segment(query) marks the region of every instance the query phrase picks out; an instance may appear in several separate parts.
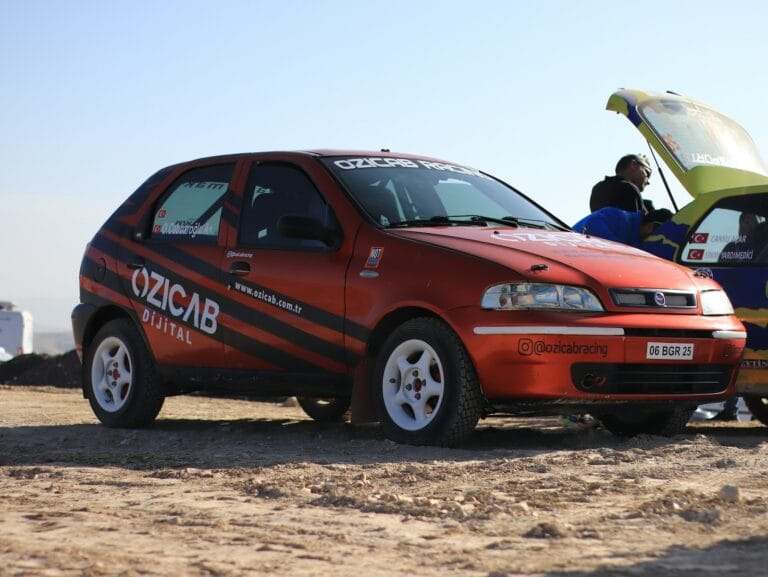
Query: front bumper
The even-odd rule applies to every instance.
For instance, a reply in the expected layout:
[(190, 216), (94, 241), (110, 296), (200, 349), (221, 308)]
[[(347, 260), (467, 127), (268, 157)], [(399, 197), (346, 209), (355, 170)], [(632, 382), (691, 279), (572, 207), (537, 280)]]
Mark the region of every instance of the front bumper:
[[(452, 317), (474, 363), (485, 396), (490, 400), (525, 401), (656, 401), (679, 400), (704, 401), (718, 399), (733, 394), (735, 378), (746, 340), (743, 325), (734, 317), (688, 317), (660, 315), (607, 315), (587, 317), (551, 313), (544, 315), (526, 314), (513, 317), (520, 324), (498, 323), (499, 315), (479, 315), (465, 311)], [(691, 347), (691, 354), (684, 358), (657, 359), (649, 358), (649, 343), (659, 344), (674, 350)]]

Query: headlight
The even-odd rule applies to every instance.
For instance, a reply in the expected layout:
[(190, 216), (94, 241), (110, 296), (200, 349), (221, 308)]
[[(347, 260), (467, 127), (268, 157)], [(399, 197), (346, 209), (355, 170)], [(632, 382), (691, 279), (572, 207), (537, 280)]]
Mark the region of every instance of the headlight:
[(729, 315), (734, 314), (734, 310), (730, 301), (725, 292), (721, 290), (710, 290), (701, 292), (701, 298), (702, 310), (704, 315)]
[(516, 310), (536, 309), (581, 311), (604, 311), (603, 307), (595, 295), (587, 289), (573, 286), (535, 283), (515, 283), (495, 285), (487, 289), (482, 298), (481, 307), (485, 309)]

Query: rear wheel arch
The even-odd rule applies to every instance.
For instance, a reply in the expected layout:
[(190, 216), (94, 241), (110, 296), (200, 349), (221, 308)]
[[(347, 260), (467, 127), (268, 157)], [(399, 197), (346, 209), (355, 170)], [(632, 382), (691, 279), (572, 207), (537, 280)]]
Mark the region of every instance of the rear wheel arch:
[(123, 318), (131, 321), (144, 341), (145, 345), (152, 355), (152, 350), (144, 332), (141, 328), (133, 315), (124, 309), (113, 305), (100, 308), (93, 316), (90, 320), (86, 329), (83, 340), (83, 347), (90, 345), (98, 331), (106, 324), (111, 321), (119, 318)]
[[(89, 320), (83, 335), (82, 345), (84, 359), (87, 349), (89, 349), (96, 335), (103, 326), (113, 320), (120, 319), (125, 319), (133, 323), (137, 331), (143, 340), (147, 350), (154, 361), (154, 356), (144, 333), (135, 321), (133, 316), (124, 309), (114, 305), (109, 305), (98, 309)], [(85, 373), (82, 374), (81, 383), (84, 396), (87, 396)], [(83, 371), (86, 370), (83, 363)]]
[(147, 426), (154, 420), (162, 407), (165, 396), (163, 388), (156, 376), (155, 364), (142, 334), (133, 319), (123, 314), (101, 325), (83, 356), (83, 383), (84, 391), (96, 416), (105, 425), (111, 427), (131, 428)]

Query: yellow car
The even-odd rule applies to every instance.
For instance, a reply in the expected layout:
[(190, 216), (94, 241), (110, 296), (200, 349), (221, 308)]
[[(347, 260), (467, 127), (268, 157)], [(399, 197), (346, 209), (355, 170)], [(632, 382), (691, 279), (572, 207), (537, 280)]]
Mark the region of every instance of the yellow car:
[(755, 417), (768, 426), (768, 168), (747, 131), (732, 119), (701, 102), (672, 93), (656, 93), (625, 89), (611, 95), (605, 108), (627, 116), (693, 198), (641, 245), (644, 250), (695, 269), (700, 275), (714, 278), (724, 287), (747, 330), (747, 345), (736, 385), (737, 393), (742, 396)]

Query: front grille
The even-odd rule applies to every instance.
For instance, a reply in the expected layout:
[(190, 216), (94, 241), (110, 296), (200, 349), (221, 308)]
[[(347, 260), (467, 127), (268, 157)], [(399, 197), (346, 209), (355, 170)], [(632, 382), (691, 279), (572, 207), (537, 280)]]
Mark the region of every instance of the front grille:
[(572, 366), (572, 377), (574, 386), (581, 391), (590, 393), (605, 394), (639, 395), (650, 394), (674, 395), (709, 394), (725, 391), (731, 379), (735, 367), (728, 365), (639, 364), (607, 363), (577, 363)]
[(616, 306), (625, 307), (641, 307), (660, 308), (683, 309), (692, 309), (697, 307), (696, 293), (661, 289), (631, 289), (623, 288), (621, 289), (610, 289), (610, 293), (613, 301)]

